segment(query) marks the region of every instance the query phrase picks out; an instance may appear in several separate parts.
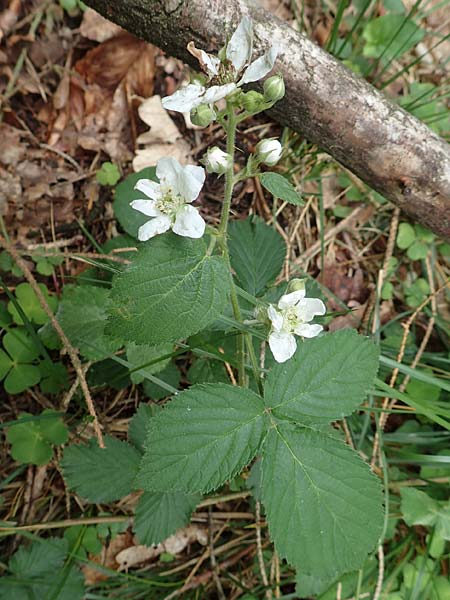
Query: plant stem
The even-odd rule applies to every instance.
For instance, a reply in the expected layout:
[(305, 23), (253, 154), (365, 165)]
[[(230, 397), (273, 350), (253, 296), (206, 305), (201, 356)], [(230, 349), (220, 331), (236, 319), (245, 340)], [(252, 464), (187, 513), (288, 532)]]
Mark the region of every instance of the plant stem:
[(232, 158), (230, 168), (226, 171), (225, 176), (224, 203), (223, 203), (220, 223), (218, 228), (219, 234), (224, 240), (226, 245), (225, 237), (226, 237), (234, 183), (234, 159), (237, 119), (233, 107), (228, 104), (227, 107), (227, 119), (224, 125), (225, 132), (227, 137), (227, 142), (226, 151)]

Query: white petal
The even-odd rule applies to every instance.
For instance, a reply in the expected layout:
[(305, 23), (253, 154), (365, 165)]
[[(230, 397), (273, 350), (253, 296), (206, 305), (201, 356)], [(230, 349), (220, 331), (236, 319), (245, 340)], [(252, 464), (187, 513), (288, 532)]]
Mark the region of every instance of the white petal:
[(316, 298), (303, 298), (299, 303), (297, 307), (298, 311), (298, 315), (301, 320), (308, 322), (312, 320), (316, 315), (324, 315), (326, 312), (326, 308), (324, 303), (320, 299)]
[(252, 54), (253, 40), (253, 27), (252, 20), (245, 15), (239, 24), (228, 43), (226, 50), (226, 56), (231, 62), (237, 72), (241, 71), (244, 66), (249, 63)]
[(171, 225), (171, 221), (169, 217), (162, 215), (150, 220), (140, 227), (138, 231), (138, 239), (144, 242), (148, 240), (156, 235), (163, 233), (170, 229)]
[(160, 184), (148, 179), (139, 179), (133, 189), (140, 191), (150, 198), (154, 200), (158, 199), (160, 196)]
[(149, 199), (146, 200), (142, 199), (131, 201), (130, 205), (132, 208), (142, 213), (147, 216), (154, 217), (160, 216), (161, 212), (155, 207), (156, 201)]
[(172, 228), (173, 232), (181, 236), (193, 238), (199, 238), (203, 236), (205, 229), (205, 222), (196, 208), (189, 205), (186, 205), (177, 212), (175, 223)]
[(307, 338), (311, 338), (315, 337), (321, 333), (323, 329), (322, 325), (316, 324), (303, 324), (295, 327), (295, 333), (300, 336)]
[(207, 104), (212, 104), (224, 98), (233, 92), (237, 87), (235, 83), (229, 83), (224, 85), (218, 86), (212, 86), (208, 88), (202, 99), (202, 103)]
[(278, 53), (278, 47), (272, 46), (264, 55), (253, 61), (245, 71), (243, 76), (237, 85), (242, 85), (246, 83), (257, 81), (261, 79), (272, 70)]
[(268, 316), (272, 324), (273, 329), (277, 332), (278, 332), (282, 329), (283, 323), (283, 318), (282, 314), (278, 312), (274, 306), (270, 304), (267, 310), (268, 314)]
[(270, 334), (268, 339), (270, 348), (274, 357), (277, 362), (282, 363), (291, 358), (295, 352), (297, 345), (295, 338), (292, 334), (286, 333), (274, 332)]
[(281, 309), (288, 308), (288, 307), (296, 305), (299, 301), (303, 299), (305, 295), (305, 290), (298, 290), (282, 296), (279, 301), (277, 306)]
[(187, 202), (191, 202), (197, 198), (205, 181), (205, 170), (203, 167), (190, 165), (186, 165), (183, 169), (183, 187), (184, 191), (183, 196)]
[(199, 60), (202, 66), (207, 72), (210, 78), (218, 74), (219, 70), (220, 63), (220, 59), (216, 56), (209, 54), (202, 50), (199, 50)]
[(165, 109), (180, 112), (189, 112), (201, 103), (201, 98), (204, 93), (205, 89), (203, 86), (196, 84), (189, 84), (185, 87), (180, 89), (170, 96), (167, 96), (162, 99), (162, 104)]

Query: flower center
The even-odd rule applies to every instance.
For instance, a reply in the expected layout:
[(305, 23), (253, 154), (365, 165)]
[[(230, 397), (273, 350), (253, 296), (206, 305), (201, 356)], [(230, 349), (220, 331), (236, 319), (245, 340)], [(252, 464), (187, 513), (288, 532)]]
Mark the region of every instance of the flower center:
[(169, 186), (162, 188), (162, 195), (160, 199), (156, 201), (155, 205), (158, 210), (169, 217), (174, 218), (181, 207), (184, 206), (185, 202), (184, 198), (180, 194), (175, 194)]
[(219, 64), (219, 70), (218, 74), (214, 76), (211, 80), (211, 85), (225, 85), (229, 83), (234, 83), (237, 78), (237, 74), (233, 66), (230, 61), (225, 61), (227, 62)]
[(293, 306), (285, 309), (283, 316), (283, 329), (290, 332), (294, 330), (302, 321), (299, 319), (296, 307)]

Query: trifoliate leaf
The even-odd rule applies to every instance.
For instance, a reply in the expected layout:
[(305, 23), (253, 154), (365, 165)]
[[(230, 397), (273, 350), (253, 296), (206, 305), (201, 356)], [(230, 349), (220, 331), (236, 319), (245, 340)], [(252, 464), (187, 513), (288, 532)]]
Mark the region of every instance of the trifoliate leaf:
[(265, 224), (261, 218), (251, 217), (244, 220), (231, 222), (229, 228), (229, 248), (231, 264), (235, 272), (239, 285), (254, 296), (260, 296), (268, 284), (272, 283), (280, 272), (282, 268), (286, 254), (286, 245), (280, 234), (273, 228)]
[[(34, 291), (29, 283), (21, 283), (16, 288), (15, 293), (18, 303), (29, 320), (37, 324), (41, 325), (47, 322), (49, 318), (47, 314), (43, 309)], [(51, 309), (55, 311), (57, 304), (57, 300), (55, 296), (49, 294), (47, 287), (43, 284), (37, 284)], [(8, 310), (12, 316), (15, 323), (23, 326), (24, 322), (16, 307), (11, 300), (8, 304)]]
[[(157, 360), (164, 356), (169, 355), (173, 352), (173, 344), (163, 344), (156, 346), (139, 345), (131, 342), (126, 345), (127, 353), (127, 358), (130, 370), (130, 377), (132, 382), (138, 384), (145, 380), (147, 374), (153, 375), (163, 370), (170, 362), (170, 356), (162, 360)], [(136, 371), (137, 367), (141, 367)]]
[(154, 238), (140, 249), (132, 263), (121, 273), (114, 278), (111, 294), (110, 318), (106, 330), (109, 335), (139, 344), (155, 345), (184, 338), (201, 330), (218, 317), (226, 305), (229, 286), (229, 273), (223, 257), (208, 255), (205, 240), (184, 238), (170, 233)]
[[(42, 465), (46, 464), (51, 460), (53, 452), (50, 444), (44, 438), (39, 426), (38, 420), (15, 424), (9, 427), (7, 431), (7, 440), (11, 445), (11, 454), (14, 460), (26, 464)], [(27, 413), (23, 413), (21, 417), (32, 416)]]
[(34, 365), (29, 363), (35, 360), (39, 355), (39, 349), (29, 334), (22, 328), (16, 328), (9, 331), (3, 338), (3, 345), (8, 354), (0, 350), (0, 379), (5, 377), (4, 386), (6, 391), (10, 394), (15, 394), (20, 393), (36, 384), (40, 381), (41, 375), (39, 368)]
[(403, 514), (403, 518), (408, 525), (416, 525), (435, 526), (437, 534), (446, 540), (450, 540), (450, 502), (443, 503), (435, 500), (422, 491), (412, 488), (405, 488), (400, 491), (402, 500), (401, 503), (401, 510)]
[(144, 446), (147, 435), (147, 429), (151, 418), (155, 412), (155, 408), (144, 403), (141, 403), (131, 420), (129, 426), (128, 435), (128, 439), (133, 446), (142, 453), (144, 452)]
[(266, 406), (270, 407), (277, 418), (297, 420), (301, 422), (321, 422), (342, 418), (355, 410), (363, 400), (373, 381), (378, 369), (378, 348), (373, 342), (352, 330), (346, 329), (324, 335), (298, 344), (298, 348), (293, 358), (284, 363), (275, 365), (267, 377), (264, 396)]
[(367, 57), (381, 57), (382, 64), (387, 64), (400, 57), (423, 39), (425, 32), (417, 26), (413, 20), (399, 14), (387, 14), (377, 18), (368, 20), (364, 28), (362, 35), (366, 42), (363, 48), (363, 55)]
[(156, 167), (150, 167), (129, 175), (116, 187), (113, 208), (115, 216), (125, 232), (137, 239), (139, 227), (148, 221), (148, 217), (133, 209), (129, 204), (134, 200), (143, 198), (142, 192), (135, 190), (134, 187), (139, 179), (150, 179), (154, 181), (158, 181), (156, 175)]
[(3, 345), (9, 355), (13, 358), (15, 362), (27, 363), (39, 358), (39, 349), (30, 335), (26, 332), (24, 328), (17, 328), (15, 329), (11, 329), (3, 338)]
[(416, 237), (415, 231), (412, 225), (405, 223), (400, 223), (398, 230), (396, 244), (401, 249), (406, 249), (415, 241)]
[(359, 568), (375, 545), (381, 533), (383, 523), (382, 496), (380, 483), (367, 466), (354, 451), (340, 441), (323, 431), (286, 424), (271, 428), (263, 447), (262, 480), (262, 497), (266, 510), (270, 533), (278, 553), (292, 564), (307, 573), (325, 578)]
[(61, 417), (57, 412), (50, 409), (46, 409), (41, 413), (41, 417), (38, 422), (41, 433), (44, 439), (49, 443), (58, 445), (66, 443), (68, 439), (68, 431)]
[(142, 460), (137, 481), (145, 491), (181, 491), (186, 493), (207, 492), (218, 487), (238, 473), (251, 460), (258, 450), (264, 430), (263, 405), (262, 399), (250, 390), (224, 384), (195, 385), (177, 396), (158, 414), (150, 420), (145, 454)]
[(178, 529), (188, 524), (191, 514), (201, 499), (201, 495), (187, 495), (179, 493), (145, 492), (140, 498), (136, 510), (135, 515), (134, 530), (140, 543), (149, 546), (160, 543), (166, 539)]
[(264, 172), (259, 177), (262, 186), (270, 192), (274, 197), (298, 206), (303, 206), (304, 203), (299, 194), (287, 178), (275, 172)]
[(36, 262), (36, 271), (40, 274), (44, 276), (48, 276), (52, 275), (54, 271), (54, 267), (49, 261), (44, 258), (41, 259)]
[(96, 178), (99, 183), (104, 186), (109, 185), (113, 186), (119, 181), (120, 177), (120, 172), (118, 166), (108, 161), (103, 163), (101, 167), (96, 174)]
[(81, 354), (89, 360), (100, 360), (114, 353), (120, 347), (121, 343), (108, 337), (104, 333), (107, 316), (106, 312), (109, 293), (108, 289), (87, 285), (81, 286), (66, 286), (56, 316), (62, 328), (74, 347), (78, 348)]
[(425, 259), (428, 253), (428, 245), (424, 242), (420, 240), (416, 240), (407, 248), (407, 256), (412, 260), (420, 260)]
[(89, 445), (71, 445), (66, 448), (61, 463), (64, 476), (70, 488), (74, 490), (81, 496), (91, 502), (111, 502), (117, 500), (130, 493), (134, 488), (133, 484), (139, 464), (140, 455), (130, 444), (105, 435), (105, 449), (100, 449), (95, 440), (91, 439)]

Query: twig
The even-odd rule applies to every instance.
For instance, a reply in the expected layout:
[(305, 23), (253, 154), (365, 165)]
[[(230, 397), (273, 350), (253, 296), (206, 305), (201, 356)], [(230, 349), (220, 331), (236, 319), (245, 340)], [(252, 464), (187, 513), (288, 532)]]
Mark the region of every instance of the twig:
[[(260, 523), (261, 517), (261, 506), (259, 501), (256, 501), (255, 512), (255, 516), (256, 542), (258, 562), (260, 572), (263, 584), (267, 588), (269, 588), (269, 583), (265, 566), (264, 561), (262, 548), (261, 527)], [(272, 593), (270, 589), (266, 589), (265, 595), (268, 600), (272, 600)]]
[(93, 427), (100, 447), (105, 448), (102, 434), (92, 398), (87, 383), (79, 357), (60, 325), (37, 283), (32, 273), (25, 262), (14, 247), (7, 241), (0, 236), (0, 245), (9, 253), (23, 273), (37, 297), (41, 306), (49, 318), (53, 327), (59, 336), (70, 358), (78, 378), (85, 397), (88, 410), (93, 419)]
[(217, 593), (220, 600), (227, 600), (220, 580), (217, 562), (215, 557), (214, 548), (213, 532), (212, 521), (212, 510), (209, 506), (208, 513), (208, 530), (210, 562), (211, 566), (212, 574), (217, 589)]
[(378, 600), (380, 596), (382, 589), (384, 578), (384, 552), (382, 544), (379, 545), (378, 552), (379, 565), (377, 582), (373, 598), (373, 600)]

